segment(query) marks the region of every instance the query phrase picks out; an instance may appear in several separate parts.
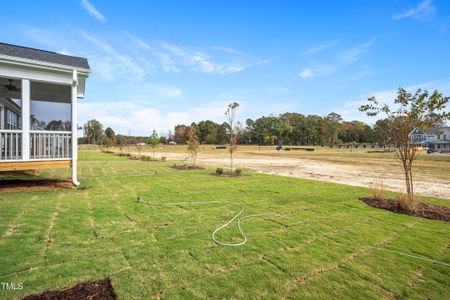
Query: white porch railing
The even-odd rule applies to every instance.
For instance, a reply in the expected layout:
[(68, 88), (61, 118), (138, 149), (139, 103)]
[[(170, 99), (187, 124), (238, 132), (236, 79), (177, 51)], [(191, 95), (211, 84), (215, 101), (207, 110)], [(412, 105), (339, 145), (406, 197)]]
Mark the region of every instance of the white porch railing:
[(71, 158), (72, 154), (72, 133), (67, 131), (62, 132), (60, 131), (30, 131), (30, 159), (44, 160), (59, 159), (67, 159)]
[(22, 157), (22, 131), (18, 130), (0, 130), (0, 160), (20, 160)]
[(20, 130), (0, 130), (0, 161), (22, 161), (24, 151), (29, 151), (30, 160), (46, 160), (71, 159), (72, 155), (72, 133), (69, 131), (30, 131), (30, 138), (29, 149), (24, 150), (22, 146), (22, 136), (23, 132)]

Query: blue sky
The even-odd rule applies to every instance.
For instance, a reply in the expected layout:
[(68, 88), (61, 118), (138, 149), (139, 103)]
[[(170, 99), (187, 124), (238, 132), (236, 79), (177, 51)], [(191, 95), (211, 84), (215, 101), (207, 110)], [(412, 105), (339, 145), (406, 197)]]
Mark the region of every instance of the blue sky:
[(375, 95), (387, 102), (393, 98), (398, 87), (438, 89), (450, 95), (450, 1), (442, 0), (290, 1), (206, 1), (102, 1), (98, 0), (44, 1), (15, 0), (7, 2), (8, 12), (0, 15), (0, 41), (44, 49), (88, 58), (93, 72), (87, 82), (86, 98), (81, 101), (79, 109), (79, 124), (93, 117), (120, 133), (148, 134), (155, 128), (164, 134), (176, 124), (209, 119), (223, 123), (226, 105), (234, 100), (242, 103), (237, 115), (240, 120), (289, 111), (307, 114), (325, 115), (333, 111), (339, 113), (347, 120), (357, 119), (374, 122), (356, 110), (368, 97)]

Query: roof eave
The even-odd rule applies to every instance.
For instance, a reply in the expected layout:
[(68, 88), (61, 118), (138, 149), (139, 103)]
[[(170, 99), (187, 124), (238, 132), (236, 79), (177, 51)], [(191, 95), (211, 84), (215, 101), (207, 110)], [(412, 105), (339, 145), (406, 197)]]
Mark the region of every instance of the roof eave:
[(77, 70), (78, 73), (87, 76), (91, 73), (90, 69), (78, 67), (46, 62), (24, 58), (21, 58), (13, 56), (4, 55), (0, 54), (0, 61), (21, 65), (33, 66), (45, 69), (57, 70), (62, 71), (70, 72), (73, 70)]

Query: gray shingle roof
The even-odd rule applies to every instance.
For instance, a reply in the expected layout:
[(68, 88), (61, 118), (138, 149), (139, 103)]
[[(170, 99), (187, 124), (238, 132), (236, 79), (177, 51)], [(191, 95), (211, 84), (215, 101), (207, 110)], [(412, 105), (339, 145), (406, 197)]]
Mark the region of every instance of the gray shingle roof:
[(427, 130), (425, 130), (425, 134), (430, 135), (440, 134), (444, 132), (445, 130), (449, 130), (450, 128), (450, 127), (435, 127)]
[(31, 48), (20, 46), (3, 43), (0, 42), (0, 54), (10, 56), (21, 58), (29, 59), (38, 61), (51, 63), (80, 68), (90, 69), (87, 59), (85, 58), (78, 57), (60, 54), (55, 52), (48, 51)]

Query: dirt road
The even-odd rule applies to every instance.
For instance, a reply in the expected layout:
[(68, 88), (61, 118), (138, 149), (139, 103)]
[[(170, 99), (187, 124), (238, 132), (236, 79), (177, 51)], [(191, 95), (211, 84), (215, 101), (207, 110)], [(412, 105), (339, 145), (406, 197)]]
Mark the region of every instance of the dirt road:
[[(249, 153), (241, 153), (236, 155), (234, 160), (235, 164), (238, 168), (245, 168), (268, 174), (318, 180), (364, 187), (368, 187), (373, 183), (378, 183), (382, 182), (387, 190), (398, 192), (404, 192), (404, 181), (402, 176), (401, 169), (398, 165), (380, 164), (361, 165), (348, 163), (337, 163), (324, 160), (287, 157), (278, 157), (261, 155), (253, 156)], [(415, 190), (418, 195), (437, 197), (446, 199), (450, 199), (450, 182), (446, 180), (435, 178), (417, 173), (415, 183)], [(225, 154), (220, 155), (208, 153), (200, 153), (196, 162), (217, 167), (229, 167), (229, 159)], [(187, 160), (187, 153), (158, 153), (157, 156), (164, 156), (171, 160)]]

